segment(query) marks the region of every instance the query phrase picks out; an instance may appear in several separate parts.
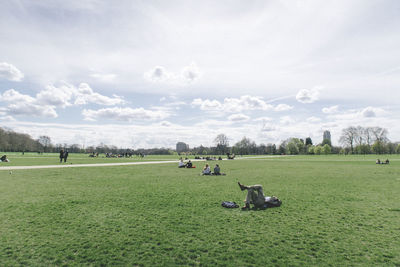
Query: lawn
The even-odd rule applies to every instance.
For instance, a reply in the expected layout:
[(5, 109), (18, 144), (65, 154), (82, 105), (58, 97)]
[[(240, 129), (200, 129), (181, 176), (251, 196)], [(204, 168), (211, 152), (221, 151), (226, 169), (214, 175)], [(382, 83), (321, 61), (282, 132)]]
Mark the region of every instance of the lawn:
[[(388, 156), (391, 161), (390, 165), (375, 165), (376, 156), (333, 156), (301, 156), (223, 161), (218, 162), (227, 176), (215, 177), (198, 176), (204, 162), (196, 162), (197, 169), (178, 169), (176, 163), (147, 165), (24, 170), (0, 171), (0, 262), (2, 266), (26, 265), (33, 266), (89, 265), (170, 266), (180, 265), (233, 266), (400, 266), (400, 156)], [(238, 188), (237, 181), (247, 184), (263, 184), (266, 195), (277, 195), (283, 202), (282, 206), (261, 211), (245, 211), (221, 208), (220, 203), (225, 200), (241, 202), (246, 195)], [(15, 158), (12, 162), (27, 160)]]
[[(178, 160), (179, 156), (175, 155), (154, 155), (146, 156), (143, 158), (136, 156), (136, 155), (129, 158), (107, 158), (104, 154), (100, 154), (99, 157), (89, 157), (89, 154), (73, 153), (69, 153), (67, 160), (67, 164), (81, 164), (102, 163), (132, 162), (143, 161), (153, 161), (174, 160)], [(55, 165), (60, 164), (59, 153), (45, 153), (41, 154), (35, 153), (25, 153), (23, 154), (19, 152), (0, 152), (0, 155), (6, 155), (10, 162), (6, 164), (0, 162), (0, 167), (5, 166), (20, 166), (43, 165)], [(66, 164), (64, 162), (61, 164)]]

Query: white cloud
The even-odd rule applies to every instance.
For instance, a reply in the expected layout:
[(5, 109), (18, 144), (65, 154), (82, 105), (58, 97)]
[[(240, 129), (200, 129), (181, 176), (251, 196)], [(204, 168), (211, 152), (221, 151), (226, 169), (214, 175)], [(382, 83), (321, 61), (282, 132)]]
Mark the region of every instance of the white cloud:
[(319, 100), (319, 88), (315, 88), (311, 89), (303, 89), (298, 92), (296, 96), (296, 100), (301, 103), (312, 103), (318, 100)]
[(192, 64), (186, 67), (184, 67), (181, 74), (184, 79), (188, 82), (193, 82), (197, 80), (198, 80), (201, 75), (201, 73), (199, 69), (195, 63), (192, 63)]
[(188, 66), (183, 67), (181, 71), (176, 73), (169, 71), (163, 66), (156, 66), (150, 70), (144, 73), (144, 78), (148, 81), (158, 83), (163, 83), (175, 85), (186, 85), (194, 82), (198, 80), (201, 76), (201, 72), (196, 64), (197, 63), (192, 63)]
[(381, 109), (382, 108), (377, 108), (371, 107), (369, 106), (360, 111), (361, 116), (367, 118), (369, 118), (384, 115), (385, 112), (386, 114), (385, 110)]
[(280, 123), (284, 125), (289, 125), (294, 123), (295, 121), (289, 116), (284, 116), (280, 118)]
[(94, 78), (102, 82), (109, 83), (114, 81), (117, 76), (116, 74), (108, 73), (109, 74), (99, 73), (94, 73), (90, 75), (90, 77)]
[(320, 120), (322, 119), (314, 116), (310, 116), (312, 117), (308, 117), (306, 121), (308, 122), (315, 123), (322, 121)]
[(91, 87), (86, 83), (81, 83), (77, 91), (76, 95), (75, 104), (81, 104), (79, 105), (91, 103), (102, 105), (112, 105), (123, 104), (126, 102), (119, 96), (115, 95), (114, 94), (112, 98), (100, 94), (93, 91)]
[(157, 66), (155, 67), (144, 74), (145, 79), (152, 82), (166, 82), (170, 81), (174, 79), (174, 75), (166, 70), (164, 67), (160, 66)]
[(250, 118), (250, 117), (243, 114), (233, 114), (228, 117), (228, 119), (229, 121), (238, 122), (248, 121)]
[(26, 102), (31, 103), (35, 101), (36, 100), (32, 97), (28, 95), (22, 94), (17, 91), (13, 89), (9, 89), (2, 94), (0, 96), (0, 100), (6, 102)]
[(1, 116), (0, 119), (3, 121), (13, 122), (17, 120), (13, 117), (11, 116)]
[(166, 121), (161, 121), (160, 124), (160, 126), (167, 127), (171, 127), (172, 125), (170, 122)]
[(219, 101), (215, 100), (211, 100), (205, 99), (207, 100), (202, 100), (201, 98), (197, 98), (193, 100), (191, 104), (194, 106), (199, 106), (201, 110), (210, 111), (218, 111), (223, 110), (224, 107), (223, 106)]
[(338, 105), (333, 105), (335, 106), (327, 107), (323, 108), (322, 111), (323, 113), (328, 114), (333, 114), (338, 112)]
[(9, 63), (5, 62), (0, 62), (0, 78), (6, 79), (12, 81), (18, 81), (16, 82), (22, 81), (23, 77), (24, 79), (24, 74), (18, 69), (13, 65)]
[(271, 132), (276, 130), (277, 129), (276, 126), (271, 123), (267, 122), (264, 121), (261, 127), (261, 131), (264, 132)]
[(164, 111), (156, 111), (148, 110), (141, 108), (131, 109), (133, 108), (123, 108), (115, 107), (113, 108), (106, 108), (97, 110), (85, 109), (83, 110), (82, 114), (85, 120), (92, 121), (96, 121), (102, 119), (108, 119), (120, 121), (125, 121), (146, 120), (155, 120), (164, 119), (170, 115)]
[(273, 119), (269, 117), (259, 117), (253, 120), (254, 121), (262, 121), (263, 122), (268, 121), (272, 121)]
[[(198, 106), (201, 110), (210, 111), (222, 111), (232, 113), (236, 113), (249, 110), (268, 110), (273, 109), (272, 105), (266, 103), (261, 97), (257, 97), (245, 95), (238, 98), (225, 98), (223, 103), (216, 100), (213, 100), (197, 98), (192, 101), (192, 106)], [(284, 105), (280, 107), (286, 108)]]
[(58, 117), (54, 106), (48, 105), (44, 105), (40, 103), (34, 98), (28, 95), (22, 94), (17, 91), (12, 89), (6, 91), (0, 95), (0, 100), (4, 102), (8, 102), (7, 106), (2, 108), (3, 113), (8, 116), (23, 116), (46, 117), (54, 117), (52, 118)]
[(63, 85), (59, 87), (56, 87), (52, 85), (48, 85), (45, 89), (41, 91), (36, 95), (36, 99), (40, 104), (56, 106), (56, 107), (60, 107), (64, 108), (71, 105), (70, 101), (72, 98), (75, 93), (76, 95), (76, 89), (72, 87), (67, 85)]
[(273, 109), (276, 111), (287, 111), (293, 109), (293, 107), (289, 105), (285, 104), (279, 104)]
[(81, 105), (91, 103), (102, 105), (112, 105), (123, 104), (126, 102), (120, 97), (115, 95), (111, 98), (100, 94), (93, 91), (88, 84), (84, 83), (80, 84), (78, 89), (71, 85), (65, 83), (58, 87), (53, 85), (49, 85), (43, 90), (36, 94), (36, 97), (34, 97), (20, 93), (13, 89), (8, 90), (0, 95), (0, 101), (10, 103), (4, 109), (7, 114), (11, 116), (17, 115), (22, 116), (50, 117), (54, 118), (58, 116), (56, 110), (57, 106), (63, 108), (73, 105), (71, 103), (73, 100), (75, 105)]
[(22, 103), (11, 104), (7, 106), (7, 112), (9, 115), (13, 115), (43, 117), (50, 117), (55, 118), (58, 116), (54, 106), (43, 105), (30, 103), (26, 102), (25, 103), (21, 102)]

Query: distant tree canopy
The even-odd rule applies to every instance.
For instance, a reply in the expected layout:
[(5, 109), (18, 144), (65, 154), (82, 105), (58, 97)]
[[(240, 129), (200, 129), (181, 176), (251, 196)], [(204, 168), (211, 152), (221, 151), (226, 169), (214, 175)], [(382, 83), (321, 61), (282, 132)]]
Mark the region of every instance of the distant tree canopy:
[[(202, 145), (195, 147), (183, 154), (202, 155), (222, 155), (228, 153), (234, 153), (238, 155), (259, 154), (288, 154), (292, 155), (303, 154), (313, 154), (317, 155), (324, 154), (371, 154), (396, 153), (400, 154), (400, 146), (399, 142), (391, 143), (387, 137), (388, 133), (386, 129), (379, 127), (370, 127), (352, 126), (342, 130), (342, 134), (339, 141), (344, 147), (337, 147), (332, 145), (329, 139), (324, 139), (322, 143), (318, 145), (313, 145), (310, 136), (304, 139), (295, 137), (289, 138), (281, 142), (279, 146), (270, 143), (266, 145), (262, 144), (257, 145), (254, 141), (245, 136), (239, 141), (230, 147), (228, 137), (224, 134), (217, 135), (213, 141), (215, 146), (207, 147)], [(75, 153), (94, 153), (133, 154), (149, 155), (156, 154), (175, 154), (176, 150), (165, 148), (136, 149), (128, 148), (119, 148), (113, 145), (107, 145), (102, 143), (96, 146), (91, 146), (84, 148), (78, 144), (53, 144), (50, 136), (42, 135), (36, 140), (27, 134), (17, 133), (13, 131), (0, 128), (0, 151), (7, 152), (58, 152), (62, 149), (66, 149), (70, 152)]]
[(379, 127), (366, 127), (366, 128), (359, 126), (355, 127), (351, 126), (342, 130), (342, 134), (339, 141), (344, 147), (348, 149), (351, 154), (357, 153), (360, 154), (367, 154), (372, 152), (377, 154), (388, 153), (395, 153), (396, 144), (390, 143), (387, 137), (388, 132), (386, 129)]
[(42, 147), (42, 146), (38, 141), (33, 139), (27, 134), (16, 133), (16, 132), (9, 130), (7, 130), (0, 128), (0, 151), (9, 151), (13, 152), (20, 151), (39, 151)]

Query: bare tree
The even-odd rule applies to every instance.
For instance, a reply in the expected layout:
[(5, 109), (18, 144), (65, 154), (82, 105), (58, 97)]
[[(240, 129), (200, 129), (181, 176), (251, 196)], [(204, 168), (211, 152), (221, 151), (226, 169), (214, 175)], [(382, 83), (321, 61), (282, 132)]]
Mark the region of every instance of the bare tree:
[(224, 154), (226, 152), (229, 145), (229, 141), (227, 136), (224, 134), (219, 134), (214, 140), (214, 142), (217, 148), (217, 152), (218, 151), (222, 154)]
[(386, 129), (379, 127), (374, 127), (372, 128), (372, 132), (374, 139), (374, 141), (377, 141), (385, 143), (388, 142), (388, 138), (387, 137), (388, 131)]
[(351, 126), (342, 130), (342, 134), (339, 140), (339, 142), (345, 146), (346, 146), (350, 147), (351, 151), (351, 153), (354, 153), (354, 145), (358, 132), (356, 127)]
[(47, 152), (47, 148), (51, 145), (51, 138), (48, 136), (46, 136), (42, 135), (44, 136), (40, 136), (38, 140), (38, 141), (43, 147), (45, 152)]

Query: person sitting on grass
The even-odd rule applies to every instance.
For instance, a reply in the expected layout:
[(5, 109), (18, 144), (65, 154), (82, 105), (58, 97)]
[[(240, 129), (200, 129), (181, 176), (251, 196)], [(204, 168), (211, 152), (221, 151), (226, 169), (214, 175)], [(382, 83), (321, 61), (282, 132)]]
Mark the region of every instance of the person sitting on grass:
[(9, 162), (9, 160), (6, 155), (4, 155), (0, 158), (0, 162)]
[(386, 158), (385, 164), (389, 164), (389, 160), (387, 159)]
[(218, 164), (216, 164), (216, 167), (215, 165), (213, 175), (221, 175), (220, 168)]
[(376, 162), (376, 164), (380, 164), (381, 163), (380, 159), (377, 159)]
[(189, 160), (186, 165), (186, 168), (193, 168), (193, 164), (192, 164), (191, 160)]
[(211, 175), (211, 171), (209, 166), (207, 163), (203, 169), (202, 174), (203, 175)]
[(178, 164), (178, 168), (185, 168), (186, 166), (186, 164), (184, 163), (182, 158), (181, 158)]
[(260, 185), (246, 186), (238, 182), (239, 187), (242, 191), (247, 190), (247, 193), (245, 201), (245, 206), (242, 207), (242, 210), (249, 210), (250, 208), (250, 204), (253, 204), (255, 209), (259, 208), (263, 208), (265, 203), (265, 197), (264, 195), (262, 186)]

